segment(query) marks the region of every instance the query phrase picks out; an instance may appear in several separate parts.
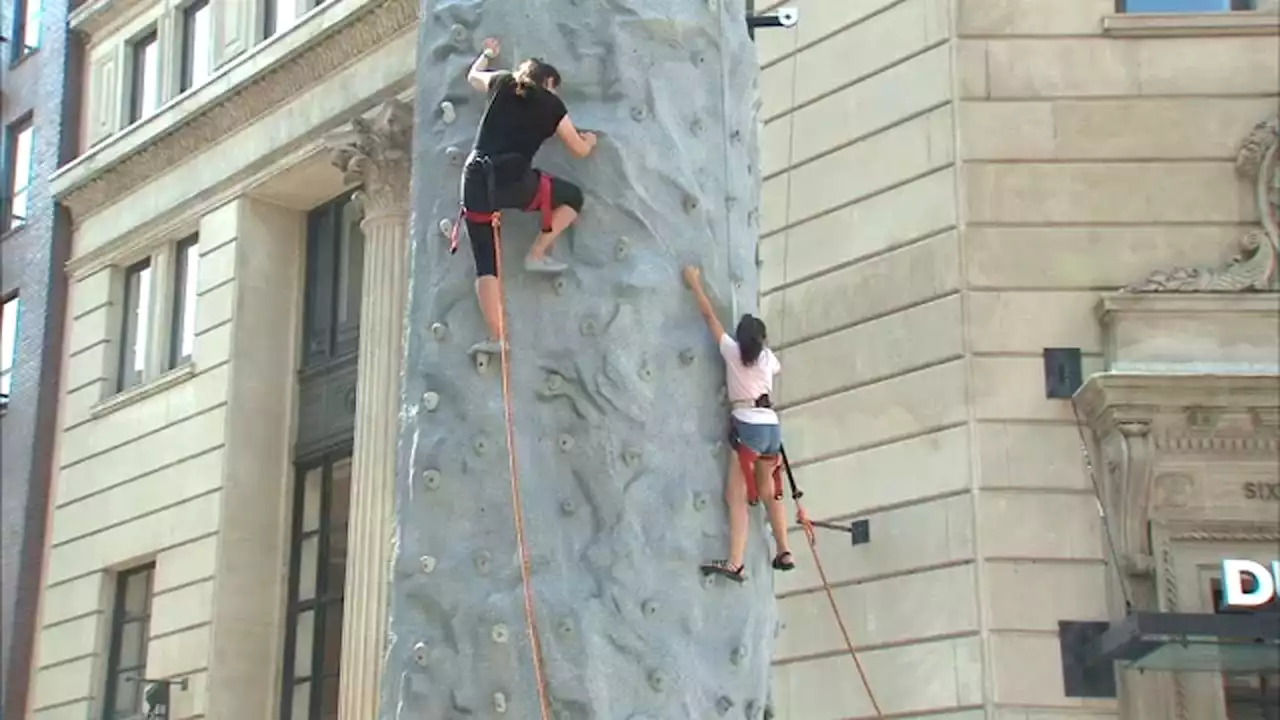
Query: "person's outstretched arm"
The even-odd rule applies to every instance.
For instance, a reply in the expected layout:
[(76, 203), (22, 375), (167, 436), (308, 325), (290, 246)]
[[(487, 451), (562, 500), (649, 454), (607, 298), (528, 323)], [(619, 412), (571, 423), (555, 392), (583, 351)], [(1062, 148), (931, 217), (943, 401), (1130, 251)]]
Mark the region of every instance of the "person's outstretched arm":
[(726, 335), (724, 328), (716, 316), (713, 306), (702, 288), (700, 270), (695, 266), (687, 266), (684, 270), (684, 278), (698, 305), (701, 314), (717, 344)]
[(490, 81), (496, 73), (488, 70), (489, 60), (497, 56), (500, 49), (500, 43), (494, 38), (487, 38), (484, 42), (484, 51), (473, 63), (469, 70), (467, 78), (470, 85), (478, 91), (487, 93)]
[(556, 128), (556, 134), (572, 155), (580, 159), (587, 157), (596, 146), (597, 139), (594, 133), (588, 132), (579, 132), (572, 122), (568, 115), (565, 115), (558, 124)]

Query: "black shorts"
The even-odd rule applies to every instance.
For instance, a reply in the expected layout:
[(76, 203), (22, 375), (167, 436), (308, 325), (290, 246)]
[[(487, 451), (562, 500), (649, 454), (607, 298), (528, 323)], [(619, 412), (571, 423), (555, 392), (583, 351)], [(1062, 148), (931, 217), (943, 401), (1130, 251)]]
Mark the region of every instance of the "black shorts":
[[(541, 174), (525, 162), (493, 165), (494, 178), (492, 199), (485, 165), (470, 157), (463, 171), (461, 192), (465, 209), (475, 212), (487, 212), (510, 209), (527, 210), (536, 196)], [(486, 223), (467, 220), (466, 224), (475, 262), (477, 277), (498, 275), (492, 225)], [(551, 204), (554, 209), (566, 205), (581, 213), (584, 202), (583, 192), (576, 184), (551, 175)]]

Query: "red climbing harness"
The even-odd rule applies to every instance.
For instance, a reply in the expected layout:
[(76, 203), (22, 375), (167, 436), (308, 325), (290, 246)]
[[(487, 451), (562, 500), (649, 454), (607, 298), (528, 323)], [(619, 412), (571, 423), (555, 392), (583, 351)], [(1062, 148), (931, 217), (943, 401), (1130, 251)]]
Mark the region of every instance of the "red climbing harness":
[[(541, 215), (541, 229), (543, 233), (552, 231), (552, 177), (546, 173), (538, 172), (539, 179), (537, 188), (533, 199), (525, 211), (529, 212), (538, 211)], [(450, 238), (450, 255), (457, 253), (459, 226), (465, 221), (489, 224), (493, 224), (500, 215), (500, 211), (496, 210), (486, 212), (469, 210), (462, 204), (460, 210), (457, 221), (451, 231)], [(492, 205), (494, 194), (491, 187), (490, 200)]]
[(755, 452), (744, 443), (735, 441), (735, 449), (746, 486), (748, 504), (755, 507), (759, 502), (758, 484), (756, 480), (755, 469), (757, 463), (762, 461), (772, 463), (773, 496), (775, 500), (782, 500), (784, 496), (782, 482), (782, 464), (779, 456), (775, 454), (763, 455)]

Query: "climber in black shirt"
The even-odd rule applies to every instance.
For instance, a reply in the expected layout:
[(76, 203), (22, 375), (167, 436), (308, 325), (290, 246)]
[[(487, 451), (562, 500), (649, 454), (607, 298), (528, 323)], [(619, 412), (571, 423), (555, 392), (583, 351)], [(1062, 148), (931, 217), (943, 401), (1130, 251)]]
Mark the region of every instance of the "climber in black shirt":
[(467, 79), (474, 88), (490, 95), (473, 147), (464, 167), (461, 192), (467, 229), (476, 266), (476, 292), (488, 329), (489, 339), (472, 347), (471, 352), (498, 353), (502, 307), (498, 282), (493, 229), (490, 220), (495, 212), (508, 208), (542, 213), (542, 227), (525, 260), (526, 271), (560, 273), (568, 266), (547, 256), (556, 238), (577, 218), (585, 201), (580, 187), (532, 168), (533, 158), (545, 140), (556, 134), (574, 156), (585, 159), (597, 144), (594, 133), (578, 131), (568, 116), (568, 111), (557, 93), (562, 80), (556, 68), (536, 58), (523, 61), (515, 71), (487, 71), (488, 62), (500, 52), (497, 39), (486, 39), (484, 52), (472, 65)]

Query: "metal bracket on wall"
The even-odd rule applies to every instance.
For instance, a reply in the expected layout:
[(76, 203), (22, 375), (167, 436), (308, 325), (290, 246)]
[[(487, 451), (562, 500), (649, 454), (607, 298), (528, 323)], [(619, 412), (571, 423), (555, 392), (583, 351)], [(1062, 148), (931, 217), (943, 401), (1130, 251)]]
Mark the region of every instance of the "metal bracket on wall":
[(749, 35), (754, 39), (754, 33), (757, 28), (793, 28), (798, 24), (799, 16), (799, 8), (784, 7), (763, 15), (754, 15), (751, 8), (755, 3), (749, 3), (747, 22)]
[(170, 687), (175, 686), (185, 692), (189, 686), (188, 678), (184, 677), (179, 680), (137, 678), (135, 682), (146, 685), (144, 699), (148, 707), (145, 716), (146, 720), (168, 720), (170, 704)]
[(825, 529), (847, 533), (851, 536), (851, 542), (852, 546), (870, 543), (870, 523), (869, 519), (852, 520), (847, 526), (842, 524), (823, 521), (810, 521), (813, 526)]

